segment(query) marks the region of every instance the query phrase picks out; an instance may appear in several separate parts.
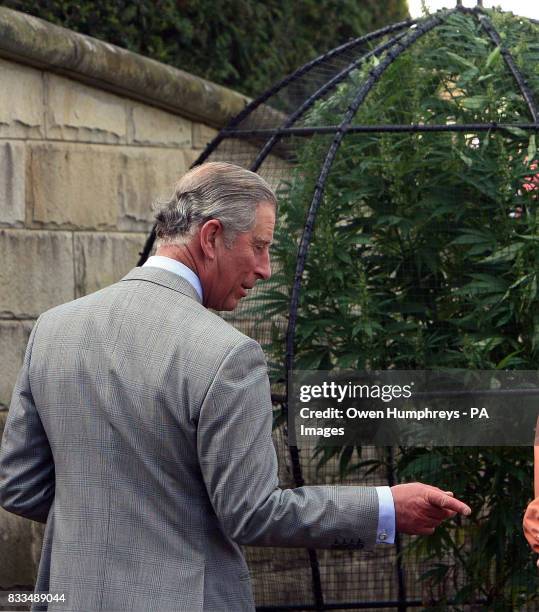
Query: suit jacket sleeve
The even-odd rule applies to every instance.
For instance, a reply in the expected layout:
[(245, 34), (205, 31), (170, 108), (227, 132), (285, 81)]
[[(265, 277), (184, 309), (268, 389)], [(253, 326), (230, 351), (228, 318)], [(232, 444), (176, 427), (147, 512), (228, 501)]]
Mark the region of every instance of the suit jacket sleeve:
[(265, 358), (260, 347), (255, 341), (246, 340), (228, 354), (222, 363), (204, 399), (199, 412), (197, 438), (199, 461), (207, 490), (214, 509), (224, 531), (238, 543), (256, 545), (328, 548), (360, 548), (373, 546), (375, 542), (378, 517), (378, 501), (375, 487), (332, 486), (308, 486), (285, 490), (278, 488), (277, 459), (271, 435), (272, 425), (272, 410)]
[(29, 380), (29, 374), (33, 342), (38, 324), (36, 323), (30, 336), (23, 364), (14, 389), (0, 449), (0, 505), (9, 512), (41, 522), (46, 522), (49, 510), (54, 499), (55, 485), (55, 477), (54, 464), (51, 449), (33, 398)]

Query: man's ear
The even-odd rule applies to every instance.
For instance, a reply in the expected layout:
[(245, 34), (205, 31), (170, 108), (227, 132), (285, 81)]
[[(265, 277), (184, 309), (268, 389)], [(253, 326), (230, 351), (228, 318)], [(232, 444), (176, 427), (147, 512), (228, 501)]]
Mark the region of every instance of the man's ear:
[(223, 230), (221, 222), (216, 219), (210, 219), (201, 226), (199, 235), (200, 237), (200, 245), (205, 256), (212, 261), (216, 256), (216, 242), (218, 238), (222, 236)]

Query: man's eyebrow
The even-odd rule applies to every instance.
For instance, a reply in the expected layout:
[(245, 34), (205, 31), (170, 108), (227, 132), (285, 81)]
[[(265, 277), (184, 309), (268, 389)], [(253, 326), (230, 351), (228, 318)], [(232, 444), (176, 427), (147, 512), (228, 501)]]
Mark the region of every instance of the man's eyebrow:
[(271, 245), (273, 242), (273, 240), (264, 239), (264, 238), (255, 236), (253, 240), (256, 244), (265, 245)]

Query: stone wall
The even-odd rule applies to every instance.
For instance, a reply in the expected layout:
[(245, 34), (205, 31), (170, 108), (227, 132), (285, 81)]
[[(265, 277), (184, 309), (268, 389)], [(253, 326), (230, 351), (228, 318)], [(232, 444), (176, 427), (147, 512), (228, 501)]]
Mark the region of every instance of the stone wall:
[[(173, 184), (191, 165), (221, 127), (245, 105), (245, 97), (189, 74), (0, 6), (0, 279), (0, 435), (5, 421), (11, 394), (33, 323), (40, 313), (54, 306), (96, 290), (120, 279), (137, 261), (152, 224), (151, 202), (170, 195)], [(0, 588), (32, 584), (39, 554), (40, 526), (0, 510)]]

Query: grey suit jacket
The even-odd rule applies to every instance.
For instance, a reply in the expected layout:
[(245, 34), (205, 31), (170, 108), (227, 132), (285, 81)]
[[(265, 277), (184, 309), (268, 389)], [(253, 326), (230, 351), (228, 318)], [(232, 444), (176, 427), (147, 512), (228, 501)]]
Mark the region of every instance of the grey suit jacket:
[(278, 487), (276, 456), (271, 438), (272, 412), (265, 359), (258, 344), (203, 307), (190, 283), (167, 271), (149, 267), (133, 269), (122, 281), (95, 293), (45, 312), (38, 320), (32, 332), (12, 400), (0, 451), (0, 502), (6, 510), (47, 524), (36, 590), (66, 594), (67, 603), (49, 604), (48, 610), (235, 611), (254, 609), (248, 570), (239, 544), (324, 548), (373, 546), (376, 536), (378, 505), (375, 488), (319, 486), (282, 490)]

